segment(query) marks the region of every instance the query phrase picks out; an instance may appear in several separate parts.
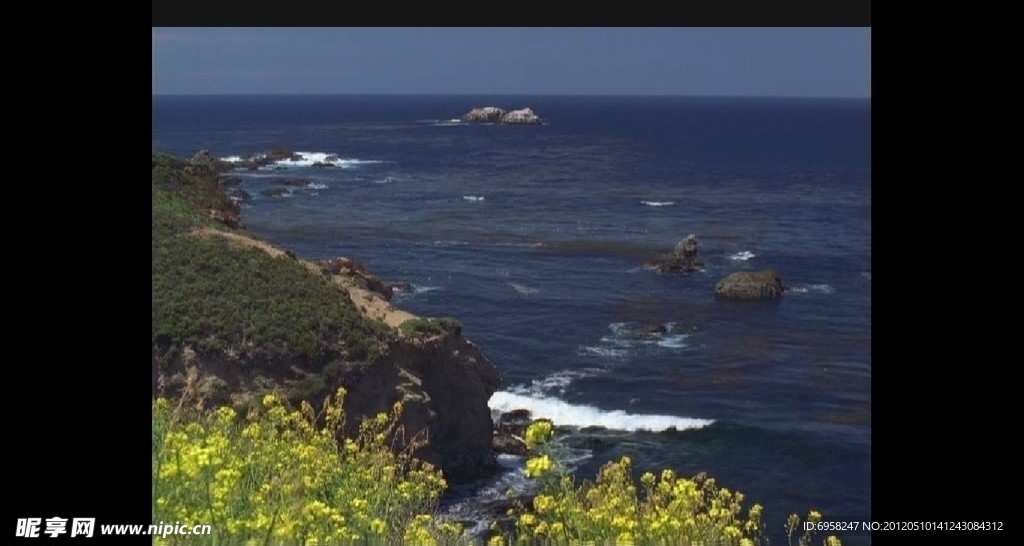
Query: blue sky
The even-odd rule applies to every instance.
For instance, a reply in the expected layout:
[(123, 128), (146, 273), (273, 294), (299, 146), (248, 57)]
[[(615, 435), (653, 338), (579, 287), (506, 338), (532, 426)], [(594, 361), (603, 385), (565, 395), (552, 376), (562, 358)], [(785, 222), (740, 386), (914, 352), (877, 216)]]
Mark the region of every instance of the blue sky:
[(562, 94), (870, 97), (871, 48), (869, 28), (152, 28), (152, 82), (154, 94), (360, 94), (364, 93), (405, 94)]

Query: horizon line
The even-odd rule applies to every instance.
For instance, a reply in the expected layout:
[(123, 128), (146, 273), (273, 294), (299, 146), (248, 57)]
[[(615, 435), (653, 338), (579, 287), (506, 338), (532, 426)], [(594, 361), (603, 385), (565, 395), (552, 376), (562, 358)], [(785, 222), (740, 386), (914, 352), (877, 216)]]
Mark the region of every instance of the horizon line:
[(842, 95), (786, 95), (726, 94), (684, 94), (662, 93), (636, 94), (610, 93), (510, 93), (488, 92), (346, 92), (277, 92), (255, 93), (217, 93), (152, 93), (151, 97), (164, 97), (173, 96), (188, 97), (269, 96), (422, 96), (519, 96), (542, 97), (668, 97), (691, 98), (754, 98), (777, 99), (833, 99), (856, 100), (870, 100), (872, 96)]

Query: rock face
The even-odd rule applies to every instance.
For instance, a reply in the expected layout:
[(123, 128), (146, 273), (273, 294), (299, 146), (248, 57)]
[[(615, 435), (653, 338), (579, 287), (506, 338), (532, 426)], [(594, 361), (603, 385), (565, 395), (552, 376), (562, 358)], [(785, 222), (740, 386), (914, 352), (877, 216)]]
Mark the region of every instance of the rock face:
[[(166, 171), (162, 174), (168, 187), (178, 192), (188, 186), (197, 206), (215, 221), (234, 228), (241, 227), (240, 214), (241, 210), (237, 202), (229, 197), (224, 191), (224, 187), (232, 182), (231, 177), (221, 177), (220, 172), (225, 170), (223, 162), (213, 158), (207, 150), (201, 150), (190, 160), (180, 163), (180, 169)], [(157, 162), (154, 155), (154, 168)]]
[(524, 108), (523, 109), (515, 110), (508, 112), (501, 117), (501, 123), (510, 124), (540, 124), (541, 120), (539, 116), (537, 116), (531, 108)]
[[(387, 411), (395, 401), (401, 400), (405, 408), (402, 417), (406, 442), (419, 441), (426, 443), (415, 452), (417, 457), (440, 466), (448, 479), (457, 482), (466, 481), (490, 475), (498, 469), (492, 445), (493, 429), (488, 400), (501, 384), (500, 375), (496, 367), (484, 356), (476, 345), (458, 335), (446, 334), (420, 342), (404, 340), (395, 344), (384, 358), (368, 367), (363, 376), (349, 384), (345, 407), (348, 415), (372, 415)], [(357, 424), (350, 423), (354, 431)]]
[(411, 283), (406, 281), (397, 281), (393, 282), (388, 282), (387, 285), (392, 291), (392, 295), (395, 292), (400, 292), (407, 293), (412, 291), (413, 287)]
[(502, 117), (506, 114), (506, 110), (492, 106), (476, 108), (460, 117), (461, 122), (474, 123), (501, 123)]
[(698, 242), (695, 235), (691, 234), (677, 244), (671, 252), (657, 257), (644, 264), (656, 268), (661, 272), (667, 274), (687, 274), (698, 270), (706, 264), (704, 258), (698, 255)]
[(344, 257), (338, 257), (330, 260), (322, 261), (318, 262), (325, 274), (341, 275), (345, 275), (354, 279), (359, 286), (366, 289), (379, 294), (388, 302), (392, 298), (394, 289), (391, 284), (383, 281), (368, 272), (364, 264), (360, 261)]
[(191, 162), (197, 164), (201, 164), (212, 165), (215, 161), (208, 150), (204, 149), (198, 152), (192, 157)]
[(716, 297), (734, 300), (749, 300), (772, 299), (779, 298), (787, 288), (777, 273), (771, 269), (755, 272), (739, 272), (733, 273), (724, 278), (717, 283), (714, 292)]
[(494, 473), (498, 468), (492, 444), (494, 430), (487, 401), (502, 383), (498, 370), (473, 343), (452, 332), (423, 340), (398, 339), (391, 342), (381, 357), (362, 367), (328, 371), (314, 363), (299, 364), (275, 357), (259, 358), (226, 354), (199, 353), (187, 347), (173, 362), (154, 366), (154, 396), (178, 397), (192, 383), (202, 406), (229, 404), (243, 407), (267, 391), (287, 392), (299, 385), (307, 388), (301, 396), (289, 397), (290, 404), (297, 406), (300, 400), (321, 400), (340, 386), (345, 386), (346, 434), (355, 435), (362, 418), (389, 411), (395, 402), (402, 401), (404, 408), (400, 423), (404, 433), (395, 439), (397, 448), (418, 444), (415, 456), (442, 468), (448, 480), (458, 482), (481, 478)]
[(495, 452), (501, 454), (509, 454), (519, 456), (526, 456), (528, 453), (528, 447), (522, 438), (511, 434), (495, 432), (492, 441), (492, 447)]
[(485, 107), (475, 108), (460, 117), (461, 121), (467, 123), (486, 123), (509, 124), (541, 124), (543, 120), (530, 108), (526, 108), (509, 111), (498, 107), (490, 106)]

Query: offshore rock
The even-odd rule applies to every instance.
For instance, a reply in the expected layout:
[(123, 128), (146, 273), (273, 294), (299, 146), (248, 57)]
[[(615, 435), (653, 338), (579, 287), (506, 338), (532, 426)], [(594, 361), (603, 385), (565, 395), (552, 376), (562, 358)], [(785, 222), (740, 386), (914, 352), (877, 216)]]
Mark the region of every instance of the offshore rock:
[(500, 123), (507, 110), (492, 106), (476, 108), (460, 117), (461, 122), (474, 123)]
[(656, 268), (663, 274), (688, 274), (696, 271), (705, 265), (705, 259), (698, 255), (698, 243), (695, 235), (691, 234), (676, 244), (672, 252), (659, 256), (648, 261), (645, 265)]
[(459, 118), (463, 123), (484, 123), (525, 125), (534, 124), (542, 124), (542, 119), (530, 108), (525, 108), (509, 111), (498, 107), (490, 106), (473, 109)]
[(537, 116), (531, 108), (522, 108), (524, 109), (514, 110), (507, 113), (501, 117), (501, 123), (508, 124), (540, 124), (541, 120), (539, 116)]
[(714, 293), (716, 297), (733, 300), (750, 300), (773, 299), (780, 297), (788, 288), (776, 272), (772, 270), (765, 270), (756, 272), (737, 272), (729, 275), (718, 282), (715, 287)]

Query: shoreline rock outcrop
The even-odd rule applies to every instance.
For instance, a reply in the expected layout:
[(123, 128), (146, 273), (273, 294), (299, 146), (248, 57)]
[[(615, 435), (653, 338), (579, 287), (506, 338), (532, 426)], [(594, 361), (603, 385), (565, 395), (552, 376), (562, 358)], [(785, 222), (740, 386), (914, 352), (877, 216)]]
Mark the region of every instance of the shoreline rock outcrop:
[[(394, 343), (383, 357), (366, 368), (361, 377), (348, 383), (345, 410), (350, 415), (372, 415), (387, 411), (395, 401), (401, 401), (404, 407), (401, 424), (405, 432), (405, 446), (414, 441), (424, 442), (415, 452), (416, 457), (443, 468), (447, 479), (456, 482), (465, 482), (491, 475), (499, 469), (492, 445), (493, 425), (487, 401), (500, 386), (501, 378), (497, 369), (472, 342), (453, 332), (421, 340), (402, 340)], [(349, 433), (356, 430), (354, 423)]]
[(735, 272), (722, 279), (715, 285), (714, 295), (719, 298), (733, 300), (752, 300), (775, 299), (781, 296), (788, 288), (783, 282), (780, 276), (773, 270), (764, 270), (755, 272)]

